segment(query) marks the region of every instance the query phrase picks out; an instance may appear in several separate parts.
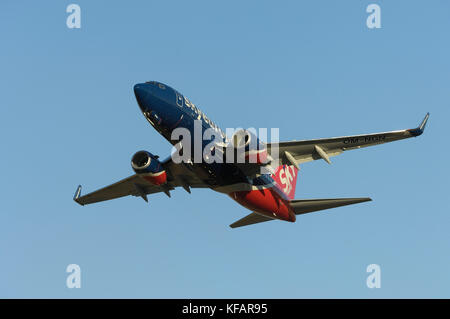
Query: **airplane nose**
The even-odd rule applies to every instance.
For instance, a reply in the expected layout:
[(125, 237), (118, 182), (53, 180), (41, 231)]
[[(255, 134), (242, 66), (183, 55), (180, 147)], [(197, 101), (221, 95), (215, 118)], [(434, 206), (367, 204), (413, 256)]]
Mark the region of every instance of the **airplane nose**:
[(134, 92), (136, 97), (138, 101), (143, 101), (147, 95), (148, 94), (147, 90), (145, 86), (145, 84), (139, 83), (134, 86)]
[(150, 91), (147, 84), (143, 83), (139, 83), (135, 85), (134, 86), (134, 91), (137, 102), (142, 111), (146, 111), (148, 103), (146, 101), (150, 92)]
[[(147, 82), (145, 83), (138, 83), (133, 87), (137, 102), (144, 115), (151, 124), (160, 128), (171, 129), (180, 122), (181, 115), (178, 107), (173, 106), (175, 94), (166, 93), (169, 91), (163, 84), (159, 84), (156, 82)], [(169, 98), (173, 98), (173, 103), (170, 103)]]

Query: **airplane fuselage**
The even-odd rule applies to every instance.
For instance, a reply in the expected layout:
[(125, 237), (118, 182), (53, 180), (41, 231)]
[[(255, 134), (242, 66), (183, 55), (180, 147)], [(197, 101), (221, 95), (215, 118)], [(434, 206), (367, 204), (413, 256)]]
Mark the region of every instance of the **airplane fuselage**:
[[(295, 221), (295, 214), (289, 204), (289, 199), (270, 174), (265, 174), (257, 177), (249, 178), (235, 163), (206, 162), (193, 157), (200, 152), (194, 149), (201, 140), (200, 154), (203, 154), (204, 148), (211, 144), (211, 140), (201, 138), (207, 129), (216, 132), (215, 137), (225, 143), (227, 139), (226, 134), (187, 98), (173, 88), (161, 83), (153, 81), (134, 85), (134, 90), (138, 104), (143, 114), (150, 124), (167, 140), (174, 146), (180, 141), (172, 138), (172, 134), (176, 128), (184, 128), (191, 132), (191, 153), (190, 163), (186, 163), (204, 183), (212, 189), (223, 193), (227, 193), (230, 197), (243, 206), (253, 211), (270, 217), (288, 221)], [(248, 184), (248, 190), (227, 192), (227, 186), (239, 184)], [(195, 134), (201, 134), (200, 138)]]

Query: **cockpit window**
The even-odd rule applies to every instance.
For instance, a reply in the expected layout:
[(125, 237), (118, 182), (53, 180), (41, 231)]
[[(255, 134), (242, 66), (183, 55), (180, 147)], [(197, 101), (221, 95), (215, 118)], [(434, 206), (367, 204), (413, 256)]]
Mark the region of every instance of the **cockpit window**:
[(150, 84), (156, 86), (157, 86), (161, 89), (165, 90), (166, 88), (164, 84), (154, 81), (147, 81), (144, 83)]

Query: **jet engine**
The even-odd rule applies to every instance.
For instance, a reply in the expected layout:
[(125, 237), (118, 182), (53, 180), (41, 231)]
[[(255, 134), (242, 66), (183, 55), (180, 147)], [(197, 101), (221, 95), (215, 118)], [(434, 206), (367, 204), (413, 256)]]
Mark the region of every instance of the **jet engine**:
[(258, 139), (256, 135), (251, 132), (252, 131), (242, 129), (235, 132), (231, 139), (231, 144), (234, 148), (237, 159), (237, 163), (255, 163), (261, 165), (267, 164), (270, 158), (268, 154), (267, 149), (264, 143)]
[(134, 171), (145, 179), (151, 183), (155, 185), (161, 185), (167, 183), (167, 176), (166, 172), (163, 167), (161, 162), (158, 160), (158, 156), (156, 156), (146, 151), (139, 151), (134, 154), (131, 160), (131, 165)]

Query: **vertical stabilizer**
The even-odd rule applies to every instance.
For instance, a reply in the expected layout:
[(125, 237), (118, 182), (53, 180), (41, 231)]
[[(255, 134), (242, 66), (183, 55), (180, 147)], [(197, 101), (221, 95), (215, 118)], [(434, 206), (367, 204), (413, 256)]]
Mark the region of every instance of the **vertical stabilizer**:
[(295, 166), (291, 165), (280, 165), (272, 176), (282, 191), (286, 194), (289, 199), (294, 199), (298, 173), (299, 171)]

